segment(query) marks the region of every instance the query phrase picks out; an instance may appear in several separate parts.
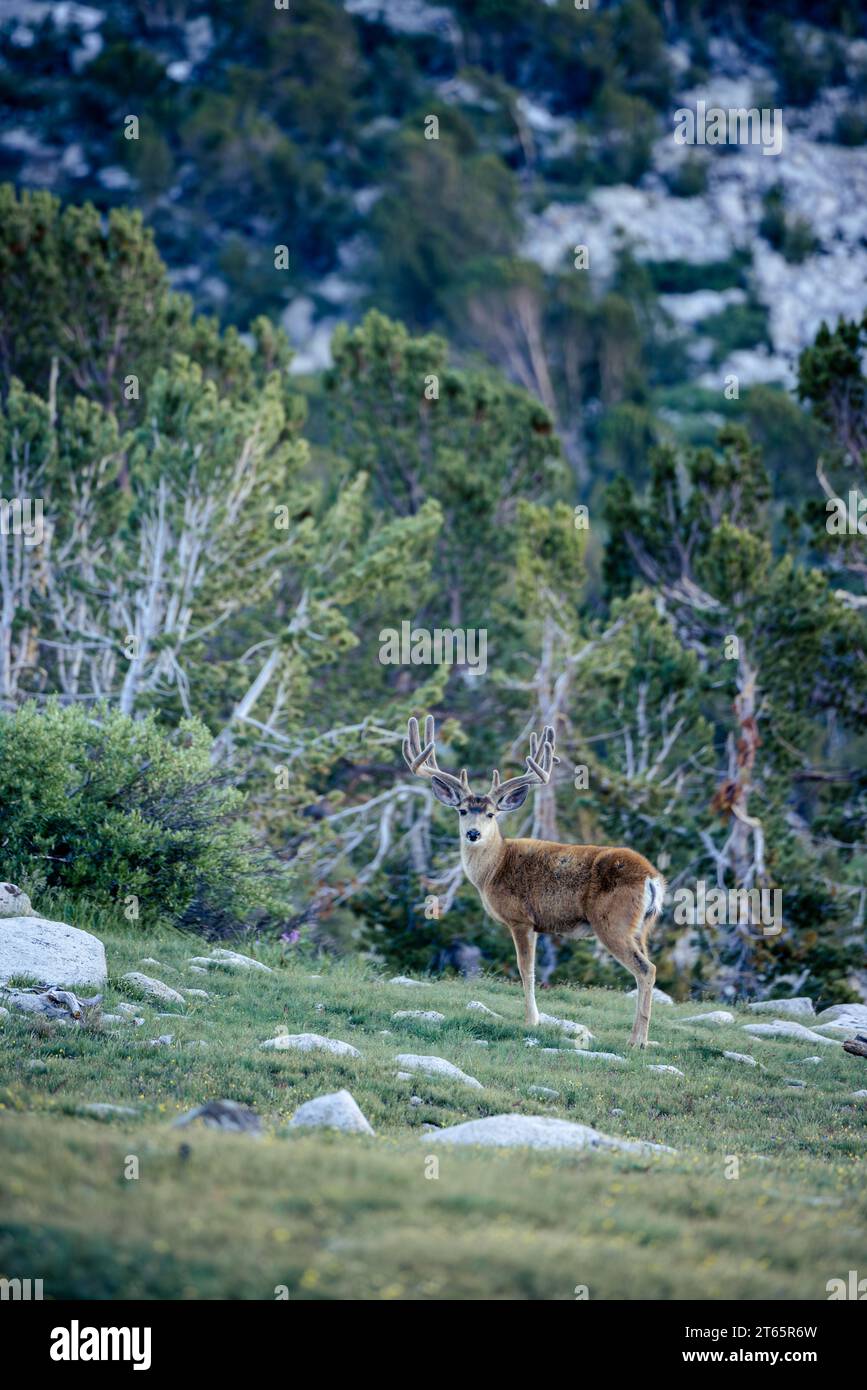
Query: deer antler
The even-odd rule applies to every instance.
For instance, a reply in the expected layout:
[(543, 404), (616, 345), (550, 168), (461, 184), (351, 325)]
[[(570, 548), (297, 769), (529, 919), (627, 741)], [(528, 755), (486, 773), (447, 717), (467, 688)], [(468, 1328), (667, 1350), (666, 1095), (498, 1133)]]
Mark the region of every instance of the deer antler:
[(530, 735), (530, 751), (526, 759), (527, 771), (501, 783), (498, 770), (494, 769), (489, 795), (496, 801), (505, 794), (525, 785), (547, 784), (550, 780), (554, 765), (560, 762), (560, 758), (554, 754), (555, 736), (553, 727), (549, 725), (544, 728), (541, 742), (533, 731)]
[(424, 748), (421, 744), (418, 720), (412, 716), (408, 722), (408, 733), (402, 744), (404, 758), (411, 772), (417, 775), (431, 778), (435, 776), (455, 789), (462, 797), (471, 794), (466, 768), (462, 770), (459, 778), (439, 768), (436, 760), (435, 747), (435, 724), (433, 716), (428, 715), (425, 720)]

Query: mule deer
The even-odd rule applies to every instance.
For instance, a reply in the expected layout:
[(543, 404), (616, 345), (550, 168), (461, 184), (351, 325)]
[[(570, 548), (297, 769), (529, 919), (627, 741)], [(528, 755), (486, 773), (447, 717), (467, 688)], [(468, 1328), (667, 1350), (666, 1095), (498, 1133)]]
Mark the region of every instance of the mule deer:
[(647, 936), (662, 907), (665, 887), (663, 878), (647, 859), (629, 848), (573, 845), (523, 838), (503, 839), (496, 817), (522, 807), (532, 786), (549, 783), (556, 762), (554, 729), (546, 725), (541, 741), (531, 733), (525, 772), (502, 782), (495, 769), (489, 791), (481, 796), (472, 792), (465, 768), (457, 777), (437, 767), (434, 719), (427, 716), (422, 747), (417, 719), (411, 717), (403, 747), (404, 760), (414, 774), (429, 778), (436, 799), (459, 812), (462, 866), (491, 918), (511, 931), (524, 990), (526, 1023), (534, 1027), (540, 1020), (535, 998), (535, 953), (537, 933), (547, 933), (569, 939), (594, 936), (634, 976), (639, 990), (630, 1044), (646, 1047), (656, 971), (646, 952)]

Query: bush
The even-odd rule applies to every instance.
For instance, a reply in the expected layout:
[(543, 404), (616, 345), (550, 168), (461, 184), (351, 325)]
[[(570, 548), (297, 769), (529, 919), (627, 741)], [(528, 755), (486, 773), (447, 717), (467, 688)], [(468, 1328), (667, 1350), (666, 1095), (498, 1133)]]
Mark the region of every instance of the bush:
[(0, 852), (3, 875), (37, 896), (48, 888), (75, 892), (145, 924), (168, 923), (220, 934), (243, 927), (255, 911), (260, 921), (287, 911), (285, 868), (271, 855), (255, 845), (241, 817), (242, 794), (213, 773), (210, 763), (211, 734), (199, 721), (186, 720), (170, 735), (150, 716), (136, 721), (118, 712), (52, 703), (42, 710), (31, 702), (13, 714), (0, 715)]
[(761, 234), (789, 263), (799, 264), (817, 249), (817, 241), (808, 220), (800, 215), (790, 219), (786, 212), (784, 194), (781, 186), (777, 185), (766, 193), (763, 199), (763, 215), (759, 228)]

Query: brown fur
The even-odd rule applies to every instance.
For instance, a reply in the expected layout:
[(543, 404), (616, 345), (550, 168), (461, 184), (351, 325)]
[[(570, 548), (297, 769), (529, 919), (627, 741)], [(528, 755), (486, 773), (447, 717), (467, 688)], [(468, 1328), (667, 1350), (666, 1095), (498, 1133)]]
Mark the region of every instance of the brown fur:
[[(546, 727), (542, 741), (531, 735), (527, 772), (500, 785), (497, 772), (488, 795), (473, 794), (463, 772), (460, 779), (440, 770), (435, 761), (433, 720), (428, 716), (422, 747), (417, 721), (411, 719), (403, 754), (411, 771), (430, 778), (436, 797), (459, 812), (461, 829), (461, 855), (464, 872), (476, 888), (488, 915), (511, 931), (524, 990), (527, 1023), (534, 1027), (539, 1018), (535, 1000), (534, 962), (537, 934), (552, 934), (572, 939), (593, 936), (635, 977), (638, 993), (630, 1044), (646, 1047), (656, 971), (646, 952), (648, 934), (661, 909), (665, 882), (649, 860), (630, 848), (564, 844), (530, 839), (503, 839), (496, 815), (520, 807), (533, 784), (549, 782), (555, 764), (553, 727)], [(648, 881), (654, 885), (653, 903), (648, 907)]]

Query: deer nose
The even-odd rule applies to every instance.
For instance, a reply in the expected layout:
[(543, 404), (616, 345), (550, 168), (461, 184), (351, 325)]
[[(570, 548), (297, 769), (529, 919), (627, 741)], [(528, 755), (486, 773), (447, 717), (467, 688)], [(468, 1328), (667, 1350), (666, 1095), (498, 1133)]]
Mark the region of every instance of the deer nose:
[(470, 842), (474, 842), (480, 839), (481, 835), (480, 831), (476, 829), (471, 829), (467, 831), (467, 838)]

